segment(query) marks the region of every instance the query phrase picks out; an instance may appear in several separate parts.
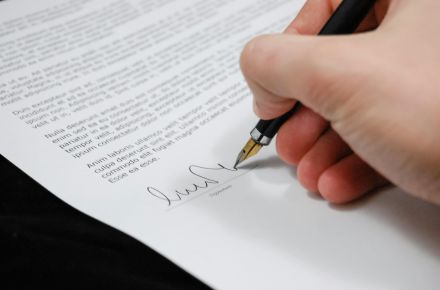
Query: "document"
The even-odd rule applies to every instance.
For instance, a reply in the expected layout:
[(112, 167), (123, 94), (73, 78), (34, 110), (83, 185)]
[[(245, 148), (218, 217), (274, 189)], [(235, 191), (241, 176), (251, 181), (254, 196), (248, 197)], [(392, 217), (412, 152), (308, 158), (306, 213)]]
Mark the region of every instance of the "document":
[(273, 147), (264, 148), (260, 155), (237, 169), (233, 168), (236, 154), (249, 137), (248, 133), (257, 120), (252, 111), (252, 97), (241, 75), (238, 62), (241, 49), (251, 38), (259, 34), (281, 32), (297, 13), (305, 1), (296, 0), (167, 0), (43, 0), (37, 1), (15, 0), (0, 3), (0, 153), (58, 197), (84, 213), (136, 238), (215, 289), (433, 289), (440, 285), (440, 212), (438, 208), (412, 198), (398, 189), (383, 191), (350, 206), (332, 206), (304, 190), (296, 179), (295, 170), (279, 160)]

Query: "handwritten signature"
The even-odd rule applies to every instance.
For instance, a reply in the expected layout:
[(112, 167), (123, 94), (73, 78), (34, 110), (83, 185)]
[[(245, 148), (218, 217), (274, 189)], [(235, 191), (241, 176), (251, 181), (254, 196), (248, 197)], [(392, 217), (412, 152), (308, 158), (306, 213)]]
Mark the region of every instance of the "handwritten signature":
[(191, 175), (196, 177), (200, 180), (183, 189), (177, 189), (171, 192), (167, 193), (158, 189), (154, 187), (148, 187), (147, 192), (156, 198), (162, 200), (167, 203), (168, 206), (170, 206), (177, 202), (182, 201), (184, 198), (202, 190), (218, 185), (220, 181), (207, 176), (196, 172), (198, 169), (204, 171), (212, 172), (214, 171), (231, 172), (235, 172), (239, 169), (228, 168), (221, 164), (216, 164), (219, 166), (212, 168), (199, 166), (197, 165), (192, 165), (188, 167), (188, 170)]

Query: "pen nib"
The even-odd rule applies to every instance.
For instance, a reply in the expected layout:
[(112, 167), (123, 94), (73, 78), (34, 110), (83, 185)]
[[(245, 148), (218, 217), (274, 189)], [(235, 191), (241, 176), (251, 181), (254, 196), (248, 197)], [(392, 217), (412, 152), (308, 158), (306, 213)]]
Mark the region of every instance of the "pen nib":
[(261, 149), (262, 145), (255, 142), (254, 140), (250, 139), (244, 147), (239, 153), (235, 163), (234, 168), (236, 169), (239, 164), (251, 157), (257, 154), (260, 149)]

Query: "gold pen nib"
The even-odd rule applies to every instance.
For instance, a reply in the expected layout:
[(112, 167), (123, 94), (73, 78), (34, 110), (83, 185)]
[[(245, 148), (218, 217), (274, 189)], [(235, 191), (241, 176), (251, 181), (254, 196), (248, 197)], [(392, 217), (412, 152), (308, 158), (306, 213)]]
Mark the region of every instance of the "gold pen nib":
[(262, 145), (257, 143), (252, 139), (250, 139), (238, 155), (237, 159), (235, 163), (234, 168), (235, 168), (241, 163), (247, 159), (257, 154), (261, 148), (263, 146)]

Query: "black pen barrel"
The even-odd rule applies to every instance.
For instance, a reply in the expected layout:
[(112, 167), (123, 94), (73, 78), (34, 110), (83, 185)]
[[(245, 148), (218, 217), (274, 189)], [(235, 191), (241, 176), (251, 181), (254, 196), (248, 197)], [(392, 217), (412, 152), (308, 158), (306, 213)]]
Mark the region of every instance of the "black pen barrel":
[(290, 110), (281, 116), (277, 118), (270, 120), (260, 120), (255, 127), (258, 131), (263, 133), (263, 135), (271, 139), (275, 136), (282, 124), (290, 118), (300, 107), (301, 106), (299, 102), (297, 102), (295, 106)]

